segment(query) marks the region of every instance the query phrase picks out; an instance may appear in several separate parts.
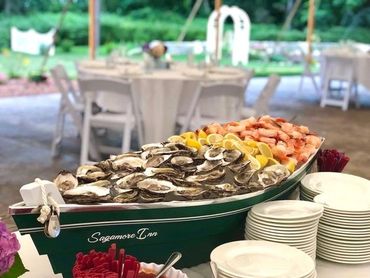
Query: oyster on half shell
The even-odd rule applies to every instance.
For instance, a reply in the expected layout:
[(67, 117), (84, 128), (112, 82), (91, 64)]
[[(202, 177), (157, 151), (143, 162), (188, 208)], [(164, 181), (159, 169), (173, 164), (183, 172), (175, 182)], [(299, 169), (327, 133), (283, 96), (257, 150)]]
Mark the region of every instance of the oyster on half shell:
[(130, 189), (135, 188), (137, 183), (140, 181), (144, 180), (146, 177), (143, 173), (133, 173), (119, 179), (115, 182), (116, 186), (122, 189)]
[(247, 184), (256, 172), (256, 170), (245, 170), (247, 171), (243, 171), (236, 175), (235, 175), (234, 179), (236, 183), (240, 185), (244, 185)]
[(139, 157), (135, 157), (130, 156), (126, 157), (122, 157), (112, 161), (112, 166), (113, 170), (129, 170), (134, 171), (138, 169), (140, 169), (144, 167), (144, 160), (143, 160)]
[(205, 159), (210, 160), (220, 160), (224, 158), (224, 156), (223, 154), (225, 150), (224, 148), (217, 147), (215, 148), (210, 148), (205, 152), (204, 157)]
[(201, 164), (196, 166), (197, 173), (206, 172), (212, 171), (213, 170), (222, 164), (222, 160), (203, 160), (205, 161)]
[(219, 168), (203, 174), (194, 175), (186, 177), (186, 181), (191, 182), (213, 182), (219, 180), (224, 177), (226, 173), (224, 169), (220, 168)]
[(96, 186), (88, 185), (82, 185), (75, 188), (68, 190), (63, 193), (63, 197), (68, 200), (71, 201), (79, 203), (89, 203), (106, 202), (110, 200), (111, 198), (110, 193), (110, 189), (105, 187)]
[(70, 189), (74, 188), (78, 186), (78, 181), (77, 179), (71, 172), (67, 171), (61, 171), (56, 177), (53, 182), (54, 182), (59, 190), (59, 191), (63, 192)]
[(138, 200), (139, 196), (139, 191), (137, 190), (131, 190), (129, 191), (128, 191), (121, 193), (117, 195), (113, 198), (113, 202), (122, 203), (126, 203), (135, 202)]
[(207, 189), (200, 187), (177, 187), (176, 192), (175, 190), (175, 195), (189, 199), (193, 199), (200, 198), (207, 192)]
[(176, 186), (171, 182), (166, 180), (161, 180), (152, 178), (148, 178), (144, 180), (137, 183), (137, 187), (140, 189), (145, 190), (151, 193), (160, 194), (165, 194), (176, 190)]
[(95, 181), (97, 180), (106, 178), (109, 174), (104, 172), (102, 169), (96, 166), (92, 165), (83, 165), (79, 167), (78, 168), (76, 172), (76, 177), (80, 180), (87, 181), (87, 182), (91, 181)]
[(145, 168), (154, 167), (158, 167), (162, 165), (164, 163), (171, 158), (171, 155), (157, 155), (149, 158), (145, 161)]
[(235, 149), (233, 150), (225, 150), (223, 153), (223, 163), (221, 163), (225, 166), (235, 162), (239, 160), (243, 157), (243, 153), (240, 151)]
[(269, 187), (275, 185), (279, 183), (290, 175), (289, 171), (285, 166), (281, 165), (273, 165), (263, 169), (262, 171), (258, 173), (258, 183), (264, 187), (264, 188)]

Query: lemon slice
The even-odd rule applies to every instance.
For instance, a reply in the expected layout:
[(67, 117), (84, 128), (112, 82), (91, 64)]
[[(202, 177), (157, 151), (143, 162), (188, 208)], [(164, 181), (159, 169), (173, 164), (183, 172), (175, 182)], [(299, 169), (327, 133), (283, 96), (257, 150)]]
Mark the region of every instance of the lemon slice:
[(195, 133), (193, 132), (184, 132), (186, 133), (181, 133), (183, 134), (179, 135), (185, 139), (188, 139), (197, 140), (197, 137)]
[(256, 158), (251, 155), (247, 155), (247, 159), (250, 160), (250, 167), (255, 170), (257, 170), (261, 169), (261, 164)]
[(268, 161), (267, 165), (269, 166), (273, 165), (280, 164), (280, 162), (273, 158), (269, 157), (268, 156)]
[(213, 145), (222, 145), (223, 137), (222, 135), (218, 134), (209, 134), (206, 139), (208, 144)]
[(273, 158), (273, 156), (272, 152), (270, 148), (267, 144), (262, 142), (258, 142), (257, 144), (257, 148), (258, 148), (261, 154), (269, 158)]
[(232, 133), (229, 133), (224, 136), (225, 139), (229, 139), (237, 141), (241, 141), (241, 139), (236, 135)]
[(173, 143), (185, 143), (185, 139), (182, 137), (178, 135), (174, 135), (170, 137), (167, 140), (168, 142)]
[(257, 141), (251, 140), (246, 140), (242, 142), (247, 146), (253, 147), (257, 147)]
[(247, 155), (247, 154), (249, 155), (253, 154), (254, 151), (252, 147), (248, 146), (246, 146), (240, 142), (238, 141), (234, 141), (234, 144), (236, 148), (237, 149), (243, 153)]
[(235, 143), (236, 141), (232, 139), (224, 139), (222, 143), (222, 146), (226, 149), (231, 150), (236, 149)]
[(198, 133), (198, 138), (201, 138), (206, 139), (207, 137), (207, 133), (201, 129), (199, 129), (197, 135)]
[(207, 143), (207, 142), (206, 138), (200, 138), (199, 136), (198, 141), (201, 145), (206, 145)]
[(197, 149), (198, 150), (200, 149), (202, 145), (197, 141), (193, 139), (189, 138), (187, 139), (186, 139), (185, 143), (188, 147), (192, 147)]
[(267, 165), (268, 161), (268, 158), (266, 156), (262, 155), (256, 155), (256, 157), (255, 157), (259, 162), (261, 166), (261, 168), (263, 168)]
[(292, 159), (288, 159), (290, 160), (286, 163), (284, 163), (284, 165), (292, 174), (295, 170), (296, 166), (296, 161)]

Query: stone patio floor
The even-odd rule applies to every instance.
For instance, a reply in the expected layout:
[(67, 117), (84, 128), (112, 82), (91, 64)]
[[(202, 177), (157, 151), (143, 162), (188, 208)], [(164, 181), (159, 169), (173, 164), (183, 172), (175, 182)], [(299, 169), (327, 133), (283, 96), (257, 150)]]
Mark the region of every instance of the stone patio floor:
[[(45, 179), (52, 179), (62, 169), (75, 169), (78, 164), (80, 143), (75, 130), (70, 121), (66, 126), (66, 135), (62, 145), (62, 155), (56, 159), (52, 159), (50, 149), (58, 108), (59, 94), (48, 94), (17, 97), (0, 98), (0, 218), (3, 218), (12, 230), (17, 229), (7, 212), (9, 205), (21, 200), (18, 190), (22, 185), (32, 181), (37, 177)], [(346, 113), (337, 108), (330, 107), (324, 108), (319, 108), (319, 98), (307, 79), (303, 93), (299, 94), (297, 92), (299, 77), (284, 77), (271, 103), (270, 115), (282, 116), (308, 126), (326, 139), (324, 148), (335, 148), (348, 154), (351, 160), (344, 171), (370, 179), (370, 93), (362, 88), (360, 92), (360, 96), (362, 107), (356, 110), (353, 105)], [(253, 103), (266, 80), (265, 78), (254, 78), (248, 88), (246, 98), (249, 105)]]

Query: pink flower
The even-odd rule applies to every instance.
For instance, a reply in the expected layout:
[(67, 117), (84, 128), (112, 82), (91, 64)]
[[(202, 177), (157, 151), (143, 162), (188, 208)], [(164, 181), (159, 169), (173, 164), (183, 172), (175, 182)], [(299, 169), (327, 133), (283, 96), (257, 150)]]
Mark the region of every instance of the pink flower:
[(20, 245), (17, 239), (15, 234), (10, 233), (6, 227), (5, 223), (4, 223), (0, 221), (0, 275), (1, 275), (7, 272), (10, 268), (14, 262), (15, 256), (19, 249), (20, 249)]

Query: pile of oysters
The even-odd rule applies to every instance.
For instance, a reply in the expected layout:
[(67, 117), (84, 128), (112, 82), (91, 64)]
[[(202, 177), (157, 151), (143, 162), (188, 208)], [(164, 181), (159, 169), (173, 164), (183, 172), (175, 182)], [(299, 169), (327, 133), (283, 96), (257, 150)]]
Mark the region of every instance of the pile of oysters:
[(245, 160), (243, 153), (238, 150), (227, 150), (223, 148), (204, 145), (198, 150), (179, 143), (160, 143), (143, 145), (140, 151), (113, 156), (108, 159), (92, 165), (84, 165), (79, 167), (75, 174), (67, 171), (60, 172), (54, 181), (67, 203), (87, 204), (107, 202), (122, 203), (143, 202), (156, 202), (180, 200), (194, 200), (224, 197), (252, 192), (278, 185), (291, 174), (284, 165), (272, 165), (260, 170), (251, 169), (250, 160)]

